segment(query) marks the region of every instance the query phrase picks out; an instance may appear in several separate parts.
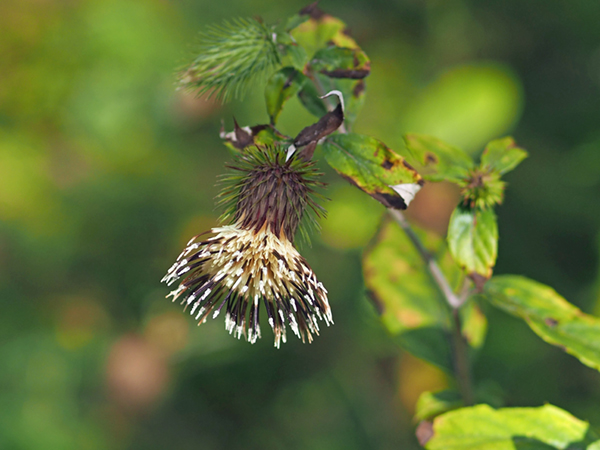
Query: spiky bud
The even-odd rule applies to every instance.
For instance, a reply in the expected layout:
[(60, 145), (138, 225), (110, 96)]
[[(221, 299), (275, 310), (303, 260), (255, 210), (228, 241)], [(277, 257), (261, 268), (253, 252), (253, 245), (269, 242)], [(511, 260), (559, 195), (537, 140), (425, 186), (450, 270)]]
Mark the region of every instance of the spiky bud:
[(505, 182), (501, 180), (501, 174), (495, 171), (487, 169), (476, 168), (470, 171), (468, 177), (461, 181), (461, 195), (463, 200), (463, 204), (472, 208), (486, 209), (500, 203), (502, 203), (505, 185)]
[(193, 238), (162, 280), (170, 285), (187, 274), (176, 289), (168, 295), (180, 300), (200, 324), (211, 315), (214, 319), (225, 307), (225, 325), (228, 332), (239, 338), (243, 335), (251, 344), (261, 337), (259, 316), (260, 304), (264, 302), (269, 324), (274, 331), (276, 348), (286, 341), (286, 323), (303, 342), (311, 342), (315, 334), (319, 334), (318, 320), (324, 320), (327, 325), (333, 323), (326, 289), (318, 280), (308, 264), (293, 245), (294, 235), (304, 219), (316, 225), (316, 217), (324, 212), (315, 199), (314, 187), (320, 184), (313, 163), (295, 158), (285, 162), (285, 150), (278, 148), (248, 147), (237, 159), (235, 164), (229, 167), (235, 172), (225, 180), (230, 184), (220, 195), (221, 203), (227, 208), (222, 220), (231, 224), (212, 229), (213, 236), (203, 241)]

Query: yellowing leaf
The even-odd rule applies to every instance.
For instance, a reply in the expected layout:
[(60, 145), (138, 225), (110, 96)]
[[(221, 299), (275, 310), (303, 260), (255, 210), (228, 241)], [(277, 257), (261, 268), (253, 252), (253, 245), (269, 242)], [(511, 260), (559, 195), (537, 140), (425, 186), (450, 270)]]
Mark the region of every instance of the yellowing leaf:
[[(424, 261), (404, 232), (396, 223), (390, 221), (383, 225), (375, 243), (366, 253), (363, 260), (363, 267), (365, 282), (371, 296), (380, 310), (383, 324), (398, 340), (403, 347), (416, 356), (452, 373), (451, 350), (449, 343), (452, 327), (451, 314), (444, 298), (429, 275)], [(461, 284), (461, 272), (445, 249), (443, 239), (432, 233), (417, 231), (420, 238), (428, 250), (436, 256), (447, 278)], [(476, 305), (470, 303), (461, 308), (464, 335), (472, 348), (477, 348), (483, 341), (487, 327), (480, 322), (486, 318), (479, 311)], [(468, 311), (472, 308), (478, 312)]]
[(405, 209), (418, 191), (423, 183), (419, 174), (401, 157), (379, 140), (367, 136), (355, 134), (337, 134), (329, 137), (323, 144), (323, 149), (326, 160), (337, 172), (350, 182), (389, 208), (400, 209)]
[(513, 450), (517, 449), (538, 450), (566, 449), (597, 450), (600, 445), (597, 435), (590, 429), (589, 424), (576, 418), (564, 410), (551, 405), (534, 408), (506, 408), (495, 410), (487, 405), (478, 405), (473, 407), (463, 408), (438, 416), (433, 422), (433, 436), (424, 444), (427, 450)]

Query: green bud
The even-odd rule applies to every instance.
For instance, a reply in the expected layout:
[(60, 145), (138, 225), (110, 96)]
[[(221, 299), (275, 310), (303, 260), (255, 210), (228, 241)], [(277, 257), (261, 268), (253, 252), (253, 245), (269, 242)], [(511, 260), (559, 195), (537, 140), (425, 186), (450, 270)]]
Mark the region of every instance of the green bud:
[(462, 180), (460, 184), (463, 203), (472, 208), (477, 208), (486, 209), (502, 202), (505, 186), (505, 182), (501, 180), (499, 172), (488, 169), (484, 169), (478, 167), (469, 171), (468, 177)]

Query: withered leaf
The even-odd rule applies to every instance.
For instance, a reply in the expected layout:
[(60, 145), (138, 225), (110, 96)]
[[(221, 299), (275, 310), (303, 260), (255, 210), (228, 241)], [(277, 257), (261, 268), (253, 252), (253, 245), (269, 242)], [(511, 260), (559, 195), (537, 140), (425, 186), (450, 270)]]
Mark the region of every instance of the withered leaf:
[(316, 142), (337, 130), (342, 124), (344, 119), (344, 115), (341, 104), (339, 104), (334, 110), (327, 113), (316, 123), (306, 127), (302, 130), (300, 132), (294, 140), (294, 145), (297, 147), (305, 146), (313, 142)]

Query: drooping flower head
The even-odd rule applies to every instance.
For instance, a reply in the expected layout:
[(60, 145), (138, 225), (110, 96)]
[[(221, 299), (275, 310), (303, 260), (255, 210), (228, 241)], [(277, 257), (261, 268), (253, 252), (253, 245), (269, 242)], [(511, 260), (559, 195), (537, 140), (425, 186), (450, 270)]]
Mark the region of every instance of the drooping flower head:
[(203, 241), (196, 236), (188, 244), (162, 281), (170, 285), (184, 276), (179, 286), (168, 295), (180, 301), (201, 324), (211, 315), (215, 319), (224, 308), (226, 329), (239, 339), (243, 334), (251, 344), (261, 337), (259, 318), (260, 304), (264, 304), (269, 324), (274, 331), (276, 347), (286, 340), (286, 323), (303, 342), (311, 342), (314, 335), (319, 333), (318, 319), (329, 325), (333, 322), (326, 289), (318, 280), (306, 261), (294, 247), (293, 241), (299, 226), (302, 233), (306, 232), (300, 222), (316, 225), (316, 218), (325, 212), (317, 203), (314, 188), (320, 184), (314, 164), (297, 157), (286, 160), (286, 151), (278, 147), (251, 146), (245, 149), (230, 167), (232, 174), (223, 180), (229, 184), (220, 195), (220, 204), (226, 208), (222, 219), (227, 225), (212, 229), (213, 236)]

